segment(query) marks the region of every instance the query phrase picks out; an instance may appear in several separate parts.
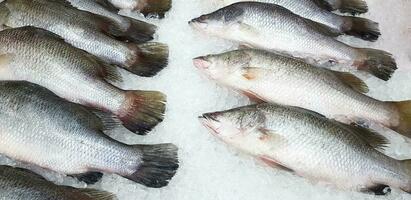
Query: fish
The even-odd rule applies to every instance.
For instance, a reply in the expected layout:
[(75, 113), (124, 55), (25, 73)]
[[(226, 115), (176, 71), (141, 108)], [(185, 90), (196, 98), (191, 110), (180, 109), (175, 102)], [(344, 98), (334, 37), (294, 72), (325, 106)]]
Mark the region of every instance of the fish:
[(199, 117), (200, 121), (212, 134), (225, 143), (252, 156), (280, 169), (285, 169), (297, 175), (308, 179), (333, 185), (338, 188), (366, 192), (373, 192), (377, 194), (384, 194), (388, 187), (397, 188), (409, 193), (411, 192), (411, 160), (396, 160), (380, 152), (387, 144), (387, 139), (377, 133), (361, 127), (343, 124), (326, 118), (315, 112), (296, 107), (284, 106), (276, 104), (257, 104), (218, 112), (206, 113)]
[(67, 186), (59, 186), (28, 170), (19, 168), (15, 168), (8, 166), (0, 166), (0, 199), (15, 200), (48, 200), (52, 199), (57, 200), (115, 200), (117, 199), (115, 195), (108, 192), (92, 189), (79, 189)]
[(237, 42), (249, 47), (267, 50), (302, 59), (317, 66), (328, 67), (340, 66), (350, 70), (354, 69), (367, 72), (385, 81), (388, 81), (397, 68), (395, 60), (390, 53), (380, 50), (364, 48), (355, 48), (350, 46), (335, 39), (334, 34), (323, 28), (313, 21), (305, 19), (278, 5), (258, 2), (239, 2), (225, 7), (209, 14), (203, 15), (188, 22), (193, 28), (210, 35)]
[(367, 3), (363, 0), (314, 0), (318, 5), (322, 6), (328, 10), (331, 11), (335, 11), (337, 10), (343, 13), (349, 13), (354, 15), (356, 14), (360, 14), (368, 12), (368, 7)]
[[(90, 12), (99, 15), (103, 16), (110, 19), (117, 25), (117, 29), (122, 30), (116, 34), (116, 38), (127, 42), (131, 42), (142, 43), (150, 41), (154, 39), (154, 35), (156, 31), (157, 27), (155, 25), (142, 21), (128, 17), (122, 16), (118, 14), (119, 10), (112, 5), (106, 0), (90, 0), (86, 1), (82, 0), (67, 0), (71, 5), (81, 10)], [(66, 0), (59, 0), (65, 2)]]
[(45, 88), (25, 82), (7, 82), (0, 82), (1, 93), (0, 98), (0, 118), (2, 119), (0, 137), (0, 153), (12, 159), (38, 167), (66, 175), (72, 175), (87, 183), (94, 183), (96, 175), (103, 173), (116, 174), (135, 182), (150, 187), (158, 188), (166, 186), (175, 174), (178, 167), (177, 147), (170, 143), (150, 145), (128, 145), (117, 141), (105, 135), (103, 126), (107, 120), (96, 121), (98, 115), (91, 112), (84, 107), (64, 100)]
[(59, 36), (40, 28), (32, 27), (20, 27), (22, 28), (7, 29), (0, 32), (0, 42), (4, 45), (0, 45), (0, 80), (9, 81), (28, 81), (45, 87), (66, 100), (112, 113), (118, 117), (126, 128), (135, 133), (145, 135), (163, 120), (166, 107), (166, 95), (157, 91), (127, 90), (123, 90), (113, 85), (122, 83), (122, 78), (116, 67), (102, 63), (95, 57), (87, 53), (68, 44)]
[(397, 132), (407, 137), (411, 138), (411, 101), (391, 102), (384, 102), (370, 97), (364, 94), (368, 92), (368, 86), (360, 79), (351, 73), (334, 71), (327, 69), (313, 66), (297, 59), (261, 50), (249, 49), (242, 49), (219, 54), (203, 56), (193, 59), (194, 66), (211, 79), (222, 85), (243, 93), (259, 102), (266, 102), (299, 107), (314, 111), (326, 116), (346, 123), (371, 124), (376, 123), (388, 127)]
[(137, 75), (145, 77), (151, 77), (157, 74), (167, 66), (169, 53), (167, 44), (155, 42), (150, 42), (139, 44), (122, 42), (110, 36), (110, 32), (115, 36), (118, 34), (117, 25), (108, 18), (88, 12), (82, 11), (70, 5), (70, 3), (59, 0), (7, 0), (0, 3), (0, 24), (11, 28), (15, 28), (27, 26), (32, 26), (45, 29), (58, 35), (63, 38), (68, 43), (74, 46), (98, 57), (108, 63), (122, 67), (128, 71)]
[[(334, 32), (338, 34), (345, 34), (350, 35), (369, 41), (376, 41), (381, 34), (380, 32), (378, 23), (368, 19), (357, 17), (348, 16), (344, 16), (338, 15), (327, 10), (318, 5), (312, 0), (258, 0), (258, 2), (268, 3), (272, 3), (281, 6), (302, 17), (313, 21), (317, 22), (326, 26), (325, 28), (331, 28), (330, 32)], [(243, 2), (248, 0), (223, 0), (226, 6), (227, 5), (238, 2)]]
[(172, 5), (172, 0), (108, 0), (111, 4), (120, 9), (127, 9), (131, 10), (138, 11), (144, 15), (145, 16), (153, 15), (157, 15), (160, 18), (164, 18), (166, 12), (167, 12), (171, 9)]

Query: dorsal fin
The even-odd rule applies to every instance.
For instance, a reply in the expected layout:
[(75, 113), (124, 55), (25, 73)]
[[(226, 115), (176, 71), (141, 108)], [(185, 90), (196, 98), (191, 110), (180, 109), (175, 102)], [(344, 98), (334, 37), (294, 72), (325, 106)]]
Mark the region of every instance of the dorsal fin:
[(99, 127), (100, 129), (102, 128), (103, 131), (107, 131), (112, 130), (116, 128), (121, 126), (121, 121), (113, 114), (99, 110), (92, 108), (86, 108), (100, 119), (98, 123), (102, 123), (101, 124), (102, 127)]
[(359, 92), (364, 93), (368, 93), (369, 91), (369, 89), (365, 82), (364, 82), (353, 74), (347, 72), (343, 72), (333, 71), (333, 72), (340, 80), (353, 89)]
[(302, 18), (304, 21), (305, 19), (306, 24), (315, 30), (324, 35), (331, 37), (337, 37), (343, 34), (338, 31), (334, 30), (333, 28), (329, 27), (326, 25), (313, 21), (309, 19)]
[(351, 131), (354, 134), (360, 138), (374, 148), (378, 150), (384, 150), (384, 149), (389, 143), (388, 139), (383, 136), (380, 134), (370, 129), (362, 127), (361, 126), (357, 124), (353, 124), (349, 125), (345, 124), (335, 121), (335, 122), (340, 124)]

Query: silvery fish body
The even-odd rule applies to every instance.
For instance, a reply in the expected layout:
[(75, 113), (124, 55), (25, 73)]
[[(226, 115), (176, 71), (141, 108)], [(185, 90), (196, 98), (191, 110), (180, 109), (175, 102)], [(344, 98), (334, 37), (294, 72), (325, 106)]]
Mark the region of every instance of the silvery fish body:
[[(269, 3), (275, 4), (283, 7), (302, 17), (306, 18), (311, 20), (325, 25), (333, 29), (336, 33), (353, 35), (364, 39), (373, 41), (377, 40), (380, 34), (378, 28), (378, 24), (369, 20), (362, 18), (346, 16), (341, 16), (331, 12), (323, 8), (312, 0), (258, 0), (258, 2)], [(223, 0), (226, 5), (238, 2), (243, 2), (247, 0)], [(360, 22), (364, 25), (365, 24), (369, 24), (362, 30), (357, 30)]]
[(31, 82), (42, 86), (52, 91), (59, 96), (73, 102), (110, 112), (116, 115), (122, 122), (125, 127), (134, 132), (144, 134), (150, 130), (162, 120), (163, 115), (165, 108), (165, 97), (161, 92), (138, 91), (125, 91), (110, 84), (113, 82), (121, 82), (121, 77), (117, 69), (99, 62), (95, 57), (66, 43), (59, 37), (45, 30), (32, 27), (21, 27), (23, 28), (9, 29), (0, 32), (0, 42), (5, 45), (0, 45), (0, 63), (1, 67), (0, 76), (0, 80), (21, 80)]
[(194, 59), (194, 63), (198, 68), (212, 79), (222, 84), (265, 102), (275, 103), (300, 107), (320, 113), (330, 118), (335, 118), (345, 122), (376, 122), (380, 124), (393, 129), (406, 136), (410, 137), (410, 128), (400, 128), (405, 124), (410, 124), (409, 114), (401, 112), (403, 111), (408, 112), (409, 102), (383, 102), (367, 96), (361, 93), (368, 92), (367, 86), (358, 78), (348, 73), (331, 71), (331, 70), (316, 67), (299, 60), (260, 50), (245, 49), (214, 55), (210, 55)]
[[(1, 82), (0, 86), (1, 90), (0, 99), (0, 117), (2, 121), (0, 128), (4, 131), (0, 131), (0, 153), (10, 158), (64, 174), (69, 175), (75, 175), (93, 172), (104, 172), (119, 175), (139, 183), (152, 187), (161, 187), (167, 185), (177, 168), (176, 147), (171, 144), (149, 145), (127, 145), (110, 138), (103, 133), (105, 127), (104, 118), (111, 119), (103, 116), (100, 120), (97, 115), (80, 105), (68, 102), (60, 98), (45, 88), (26, 82)], [(150, 167), (157, 172), (155, 174), (145, 168)], [(161, 168), (157, 169), (153, 164)]]
[(48, 200), (52, 199), (55, 200), (111, 200), (118, 199), (112, 194), (107, 192), (91, 189), (78, 189), (66, 186), (58, 186), (27, 170), (14, 168), (7, 166), (0, 166), (0, 200)]
[(396, 69), (396, 64), (390, 53), (378, 50), (354, 48), (335, 39), (333, 33), (325, 30), (315, 22), (305, 19), (278, 5), (258, 2), (239, 2), (220, 9), (212, 13), (193, 19), (190, 23), (193, 27), (211, 35), (238, 42), (254, 48), (262, 49), (301, 58), (310, 63), (327, 67), (337, 65), (346, 67), (350, 69), (356, 69), (366, 71), (384, 80), (388, 80)]
[(402, 189), (407, 192), (411, 192), (411, 161), (407, 160), (403, 161), (396, 160), (383, 154), (376, 150), (384, 146), (386, 141), (383, 137), (368, 130), (343, 124), (330, 120), (310, 111), (294, 107), (288, 107), (275, 104), (260, 104), (224, 111), (204, 114), (200, 119), (207, 128), (217, 137), (226, 143), (254, 156), (272, 165), (287, 169), (302, 177), (322, 182), (333, 184), (340, 188), (362, 191), (371, 191), (381, 194), (385, 192), (384, 188), (388, 186)]

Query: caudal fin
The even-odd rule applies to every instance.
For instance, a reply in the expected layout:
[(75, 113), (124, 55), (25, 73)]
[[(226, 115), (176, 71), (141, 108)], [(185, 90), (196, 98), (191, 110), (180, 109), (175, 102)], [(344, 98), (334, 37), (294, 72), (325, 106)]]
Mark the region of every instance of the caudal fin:
[(344, 33), (360, 38), (364, 40), (371, 41), (376, 41), (379, 37), (381, 34), (379, 28), (379, 24), (376, 22), (364, 18), (356, 17), (345, 16), (344, 18), (345, 24), (343, 28)]
[(138, 10), (143, 14), (146, 16), (151, 15), (149, 14), (156, 15), (160, 18), (163, 18), (166, 12), (170, 10), (172, 5), (172, 0), (142, 0), (140, 4), (144, 6), (138, 6), (137, 10)]
[(117, 114), (119, 118), (122, 122), (125, 127), (131, 131), (138, 134), (143, 135), (147, 134), (150, 131), (158, 124), (163, 121), (165, 109), (166, 109), (166, 97), (163, 93), (155, 91), (126, 91), (126, 101), (122, 104), (121, 109)]
[(354, 15), (368, 12), (368, 8), (367, 3), (363, 0), (343, 0), (339, 1), (341, 2), (339, 6), (338, 7), (339, 11), (343, 13), (349, 13)]
[(137, 171), (130, 175), (125, 177), (131, 180), (144, 185), (148, 187), (159, 188), (167, 186), (169, 182), (175, 174), (179, 166), (178, 157), (177, 153), (178, 149), (175, 145), (171, 144), (160, 144), (156, 145), (137, 145), (136, 148), (142, 151), (142, 164), (138, 167)]
[(154, 42), (149, 42), (147, 43), (141, 44), (137, 46), (133, 44), (130, 44), (129, 47), (134, 53), (135, 57), (129, 60), (127, 63), (126, 71), (127, 70), (137, 75), (145, 77), (151, 77), (157, 74), (168, 65), (169, 50), (167, 45), (165, 44)]
[(358, 49), (360, 55), (354, 63), (354, 64), (358, 69), (359, 70), (366, 71), (379, 78), (386, 81), (390, 79), (392, 75), (395, 71), (397, 69), (397, 65), (395, 60), (391, 54), (387, 52), (381, 50), (362, 48), (364, 49)]
[(147, 42), (153, 39), (157, 28), (155, 25), (138, 20), (126, 17), (123, 18), (125, 18), (129, 21), (130, 25), (128, 29), (120, 33), (116, 36), (117, 39), (128, 42), (141, 43)]
[(401, 134), (407, 137), (411, 138), (411, 101), (403, 101), (401, 102), (392, 102), (397, 109), (397, 110), (399, 114), (399, 125), (395, 127), (391, 127), (392, 129)]

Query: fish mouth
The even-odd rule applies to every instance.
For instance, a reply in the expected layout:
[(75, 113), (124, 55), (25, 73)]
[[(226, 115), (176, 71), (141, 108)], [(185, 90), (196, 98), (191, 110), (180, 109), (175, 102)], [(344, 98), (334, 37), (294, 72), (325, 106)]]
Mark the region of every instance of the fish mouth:
[(208, 18), (204, 15), (201, 16), (193, 19), (188, 22), (190, 25), (193, 24), (197, 23), (202, 24), (206, 24), (206, 19)]
[(219, 135), (219, 129), (217, 125), (217, 124), (221, 122), (216, 118), (216, 113), (207, 113), (200, 116), (198, 117), (200, 121), (203, 125), (204, 126), (214, 135)]
[(201, 70), (206, 70), (210, 67), (211, 63), (212, 62), (209, 62), (205, 56), (199, 56), (201, 57), (197, 57), (193, 59), (193, 63), (195, 67)]

